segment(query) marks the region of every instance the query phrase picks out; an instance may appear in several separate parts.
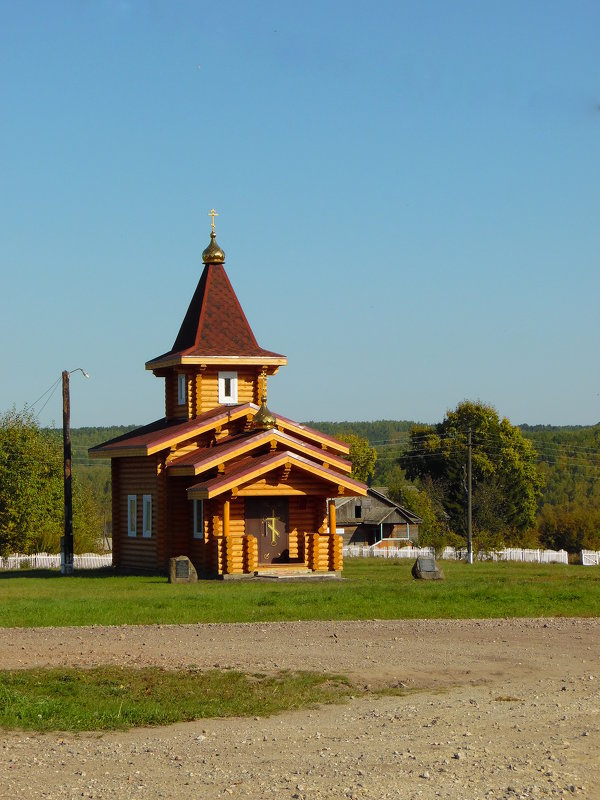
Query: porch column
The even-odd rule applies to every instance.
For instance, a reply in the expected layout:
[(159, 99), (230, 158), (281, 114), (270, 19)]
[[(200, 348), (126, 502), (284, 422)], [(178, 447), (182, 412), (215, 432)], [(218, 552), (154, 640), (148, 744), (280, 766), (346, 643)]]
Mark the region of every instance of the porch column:
[(343, 553), (343, 546), (342, 537), (336, 534), (336, 516), (335, 501), (331, 498), (328, 502), (328, 518), (330, 534), (328, 544), (328, 566), (331, 571), (338, 571), (342, 569)]
[(224, 502), (223, 513), (223, 535), (227, 538), (230, 534), (230, 500), (226, 499)]
[(331, 499), (328, 502), (328, 523), (329, 527), (330, 535), (335, 535), (336, 531), (336, 517), (335, 500)]

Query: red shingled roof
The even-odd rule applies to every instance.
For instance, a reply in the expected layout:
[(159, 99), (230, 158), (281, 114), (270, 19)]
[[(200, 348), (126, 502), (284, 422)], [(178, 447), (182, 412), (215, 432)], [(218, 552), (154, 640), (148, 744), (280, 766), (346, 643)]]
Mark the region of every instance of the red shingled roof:
[(247, 403), (235, 405), (222, 405), (201, 414), (193, 419), (184, 421), (161, 419), (91, 448), (87, 451), (90, 457), (110, 457), (134, 455), (147, 455), (186, 441), (206, 431), (214, 428), (219, 424), (242, 416), (248, 413), (255, 413), (258, 407), (253, 404)]
[(206, 264), (172, 349), (152, 361), (158, 361), (168, 356), (204, 356), (267, 357), (286, 358), (280, 354), (260, 348), (256, 340), (222, 264)]
[[(190, 420), (168, 420), (164, 418), (134, 430), (89, 449), (89, 456), (94, 457), (110, 457), (148, 455), (192, 439), (222, 424), (249, 415), (254, 416), (260, 408), (252, 402), (234, 405), (222, 405), (207, 411)], [(291, 447), (296, 441), (306, 453), (313, 450), (320, 460), (330, 463), (343, 470), (350, 464), (343, 458), (349, 451), (348, 444), (275, 413), (277, 423), (284, 431), (278, 430), (272, 434), (281, 442), (289, 441)], [(178, 456), (174, 455), (171, 464), (194, 464), (197, 458), (202, 458), (202, 448), (192, 453)], [(227, 447), (234, 442), (239, 443), (250, 436), (261, 437), (255, 432), (239, 434), (220, 443), (219, 447)], [(327, 446), (328, 452), (322, 451), (318, 444)], [(217, 448), (213, 448), (213, 453), (217, 452)]]

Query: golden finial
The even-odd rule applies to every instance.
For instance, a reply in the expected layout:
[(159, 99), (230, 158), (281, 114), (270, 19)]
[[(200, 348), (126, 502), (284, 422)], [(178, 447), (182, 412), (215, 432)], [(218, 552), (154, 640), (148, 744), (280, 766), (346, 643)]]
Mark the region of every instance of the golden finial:
[(256, 429), (263, 430), (275, 427), (277, 422), (276, 417), (267, 407), (267, 377), (266, 372), (264, 369), (260, 374), (261, 382), (261, 405), (253, 420), (253, 425)]
[(203, 262), (206, 264), (210, 264), (223, 263), (225, 260), (225, 253), (219, 246), (216, 241), (215, 224), (215, 217), (219, 215), (213, 208), (208, 214), (211, 218), (211, 240), (207, 248), (203, 251), (202, 256)]

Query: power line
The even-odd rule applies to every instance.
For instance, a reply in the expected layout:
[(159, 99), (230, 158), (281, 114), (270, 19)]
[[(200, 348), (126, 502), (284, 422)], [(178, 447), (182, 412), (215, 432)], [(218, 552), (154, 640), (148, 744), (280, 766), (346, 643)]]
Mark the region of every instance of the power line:
[(56, 388), (61, 381), (62, 377), (63, 376), (59, 376), (57, 380), (34, 402), (30, 404), (29, 403), (29, 407), (33, 409), (38, 402), (51, 390)]
[(58, 382), (57, 382), (46, 400), (36, 415), (39, 419), (39, 417), (51, 398), (52, 398), (55, 392), (58, 387)]

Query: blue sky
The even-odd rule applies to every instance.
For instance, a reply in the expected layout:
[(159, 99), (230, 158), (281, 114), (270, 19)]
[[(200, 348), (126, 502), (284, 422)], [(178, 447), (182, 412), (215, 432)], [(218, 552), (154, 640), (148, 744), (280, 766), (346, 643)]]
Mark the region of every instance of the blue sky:
[[(72, 425), (145, 423), (163, 414), (162, 382), (144, 370), (144, 362), (171, 347), (202, 269), (201, 254), (210, 237), (209, 209), (217, 208), (217, 240), (227, 253), (226, 269), (261, 346), (287, 354), (289, 363), (269, 383), (269, 406), (291, 418), (325, 420), (412, 419), (434, 423), (465, 397), (491, 403), (514, 423), (591, 424), (600, 421), (599, 326), (600, 59), (598, 2), (283, 2), (30, 2), (0, 3), (0, 228), (2, 373), (0, 411), (32, 403), (68, 369), (83, 367), (92, 377), (72, 376)], [(58, 390), (39, 414), (42, 425), (62, 421)]]

